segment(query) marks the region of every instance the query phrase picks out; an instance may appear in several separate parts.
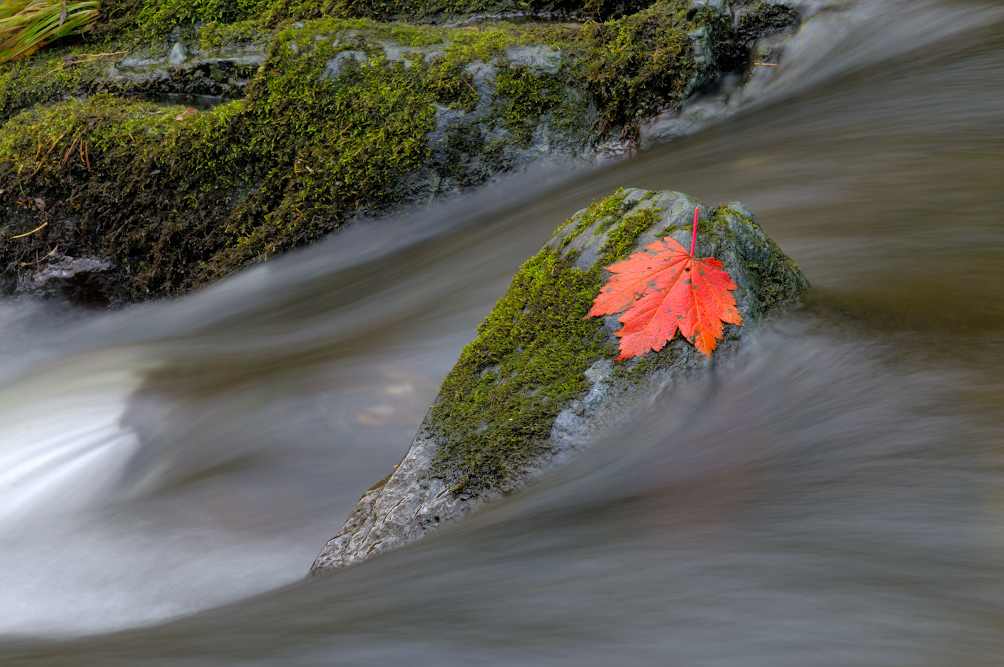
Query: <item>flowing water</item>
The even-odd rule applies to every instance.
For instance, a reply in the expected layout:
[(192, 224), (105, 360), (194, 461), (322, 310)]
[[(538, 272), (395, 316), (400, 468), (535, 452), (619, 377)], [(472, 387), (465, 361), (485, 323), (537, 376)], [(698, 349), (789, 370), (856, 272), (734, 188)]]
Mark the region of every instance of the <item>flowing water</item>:
[[(234, 664), (319, 665), (999, 665), (1004, 654), (1004, 76), (1004, 12), (996, 5), (945, 0), (865, 3), (807, 25), (758, 102), (693, 136), (602, 168), (510, 178), (467, 199), (391, 221), (360, 224), (303, 252), (272, 260), (189, 298), (106, 313), (38, 303), (7, 304), (0, 311), (0, 663), (5, 665)], [(570, 213), (622, 186), (681, 190), (711, 204), (741, 199), (755, 211), (767, 232), (798, 261), (814, 286), (801, 305), (768, 325), (740, 359), (678, 389), (549, 480), (400, 551), (322, 579), (302, 580), (314, 557), (364, 491), (401, 458), (441, 379), (518, 267)]]

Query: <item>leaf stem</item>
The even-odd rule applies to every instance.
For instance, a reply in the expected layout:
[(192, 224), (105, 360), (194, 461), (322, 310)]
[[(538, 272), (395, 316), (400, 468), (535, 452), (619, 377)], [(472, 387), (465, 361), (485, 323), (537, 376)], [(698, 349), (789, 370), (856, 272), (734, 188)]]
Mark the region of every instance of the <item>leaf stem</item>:
[(696, 244), (697, 229), (699, 212), (699, 206), (695, 208), (694, 222), (693, 229), (692, 242), (690, 254), (692, 258), (694, 255)]

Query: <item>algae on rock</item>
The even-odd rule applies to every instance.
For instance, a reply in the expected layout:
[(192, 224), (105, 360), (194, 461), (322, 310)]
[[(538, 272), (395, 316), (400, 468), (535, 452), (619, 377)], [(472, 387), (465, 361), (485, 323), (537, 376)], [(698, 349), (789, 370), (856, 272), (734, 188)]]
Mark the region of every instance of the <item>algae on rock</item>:
[[(622, 190), (574, 215), (533, 258), (525, 263), (446, 378), (409, 451), (394, 473), (364, 494), (340, 532), (325, 547), (311, 568), (314, 573), (349, 565), (405, 543), (505, 493), (521, 488), (588, 443), (589, 438), (617, 423), (628, 408), (696, 372), (706, 372), (712, 363), (679, 335), (660, 351), (624, 361), (615, 361), (617, 317), (585, 318), (606, 277), (605, 267), (667, 234), (688, 243), (696, 200), (679, 193)], [(697, 253), (718, 257), (737, 285), (735, 295), (745, 326), (725, 325), (725, 338), (713, 355), (716, 360), (735, 354), (743, 340), (782, 304), (796, 298), (808, 285), (798, 268), (762, 230), (752, 212), (736, 202), (713, 210), (701, 205)]]

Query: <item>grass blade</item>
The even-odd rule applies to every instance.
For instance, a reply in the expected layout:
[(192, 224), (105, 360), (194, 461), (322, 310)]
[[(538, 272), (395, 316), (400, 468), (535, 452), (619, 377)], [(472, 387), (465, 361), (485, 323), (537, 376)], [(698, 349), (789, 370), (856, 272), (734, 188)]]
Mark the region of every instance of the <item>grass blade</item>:
[(96, 22), (100, 14), (100, 0), (83, 0), (79, 2), (69, 2), (65, 0), (0, 0), (0, 64), (30, 55), (48, 43), (63, 37), (88, 31)]

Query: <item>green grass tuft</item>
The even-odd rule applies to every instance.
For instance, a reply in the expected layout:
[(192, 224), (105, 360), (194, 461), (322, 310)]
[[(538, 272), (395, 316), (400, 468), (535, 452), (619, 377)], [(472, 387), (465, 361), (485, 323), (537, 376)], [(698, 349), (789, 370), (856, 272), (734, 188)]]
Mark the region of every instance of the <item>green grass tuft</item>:
[(68, 2), (64, 0), (0, 0), (0, 63), (23, 58), (32, 54), (48, 43), (63, 37), (83, 33), (91, 29), (98, 19), (100, 3), (96, 0), (85, 0), (81, 2)]

